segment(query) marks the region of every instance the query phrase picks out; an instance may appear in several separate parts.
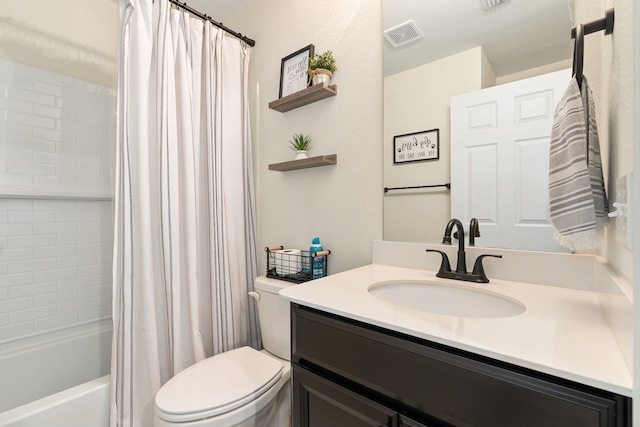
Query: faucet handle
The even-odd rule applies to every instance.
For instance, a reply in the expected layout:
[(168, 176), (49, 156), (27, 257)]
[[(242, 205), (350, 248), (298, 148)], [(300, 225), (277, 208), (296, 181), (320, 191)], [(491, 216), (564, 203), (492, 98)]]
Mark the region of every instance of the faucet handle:
[(479, 283), (488, 283), (489, 281), (485, 273), (482, 262), (483, 258), (488, 257), (502, 258), (502, 255), (486, 254), (478, 256), (475, 262), (472, 274), (479, 277)]
[(426, 249), (426, 252), (436, 252), (440, 254), (441, 254), (442, 258), (441, 264), (439, 270), (437, 274), (438, 277), (440, 277), (439, 275), (444, 272), (451, 272), (451, 269), (449, 261), (447, 254), (443, 251), (432, 249)]

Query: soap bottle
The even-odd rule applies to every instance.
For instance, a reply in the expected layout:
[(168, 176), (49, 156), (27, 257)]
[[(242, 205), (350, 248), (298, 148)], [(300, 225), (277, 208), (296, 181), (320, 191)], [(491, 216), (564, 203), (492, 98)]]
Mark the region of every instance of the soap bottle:
[(316, 279), (320, 278), (324, 276), (324, 256), (313, 256), (314, 253), (323, 251), (323, 248), (320, 243), (320, 238), (316, 237), (312, 240), (312, 244), (309, 251), (311, 258), (311, 268), (312, 272), (311, 278)]

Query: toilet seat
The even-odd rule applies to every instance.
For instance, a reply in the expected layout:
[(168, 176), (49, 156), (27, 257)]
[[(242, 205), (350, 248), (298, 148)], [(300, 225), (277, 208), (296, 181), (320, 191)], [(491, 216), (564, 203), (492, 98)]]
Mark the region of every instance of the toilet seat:
[(277, 360), (249, 347), (241, 347), (209, 358), (195, 364), (176, 375), (163, 386), (156, 396), (156, 415), (167, 422), (187, 422), (216, 416), (233, 410), (259, 397), (276, 384), (283, 375), (283, 365)]

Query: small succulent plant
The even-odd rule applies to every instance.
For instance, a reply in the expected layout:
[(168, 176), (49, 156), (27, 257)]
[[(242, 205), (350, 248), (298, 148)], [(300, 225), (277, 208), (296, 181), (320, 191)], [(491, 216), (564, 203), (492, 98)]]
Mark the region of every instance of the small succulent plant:
[(292, 135), (292, 140), (289, 141), (290, 147), (288, 147), (295, 151), (305, 151), (311, 148), (310, 142), (311, 144), (311, 138), (309, 135), (305, 135), (301, 133), (296, 133)]

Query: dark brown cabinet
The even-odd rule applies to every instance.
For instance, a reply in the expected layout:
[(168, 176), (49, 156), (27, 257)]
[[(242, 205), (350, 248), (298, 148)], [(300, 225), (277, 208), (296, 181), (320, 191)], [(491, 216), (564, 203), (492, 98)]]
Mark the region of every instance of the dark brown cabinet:
[(393, 426), (430, 427), (459, 426), (490, 427), (626, 427), (631, 425), (630, 398), (589, 387), (395, 332), (293, 304), (292, 309), (293, 424), (297, 427), (352, 426)]
[(294, 425), (309, 427), (333, 426), (358, 427), (378, 427), (383, 426), (394, 427), (398, 426), (397, 417), (397, 412), (366, 398), (361, 395), (299, 367), (294, 365), (293, 369), (294, 375), (293, 386), (296, 391), (294, 395), (294, 406), (304, 409), (296, 412), (297, 419)]
[(429, 425), (418, 422), (400, 414), (399, 416), (400, 418), (400, 427), (430, 427)]

